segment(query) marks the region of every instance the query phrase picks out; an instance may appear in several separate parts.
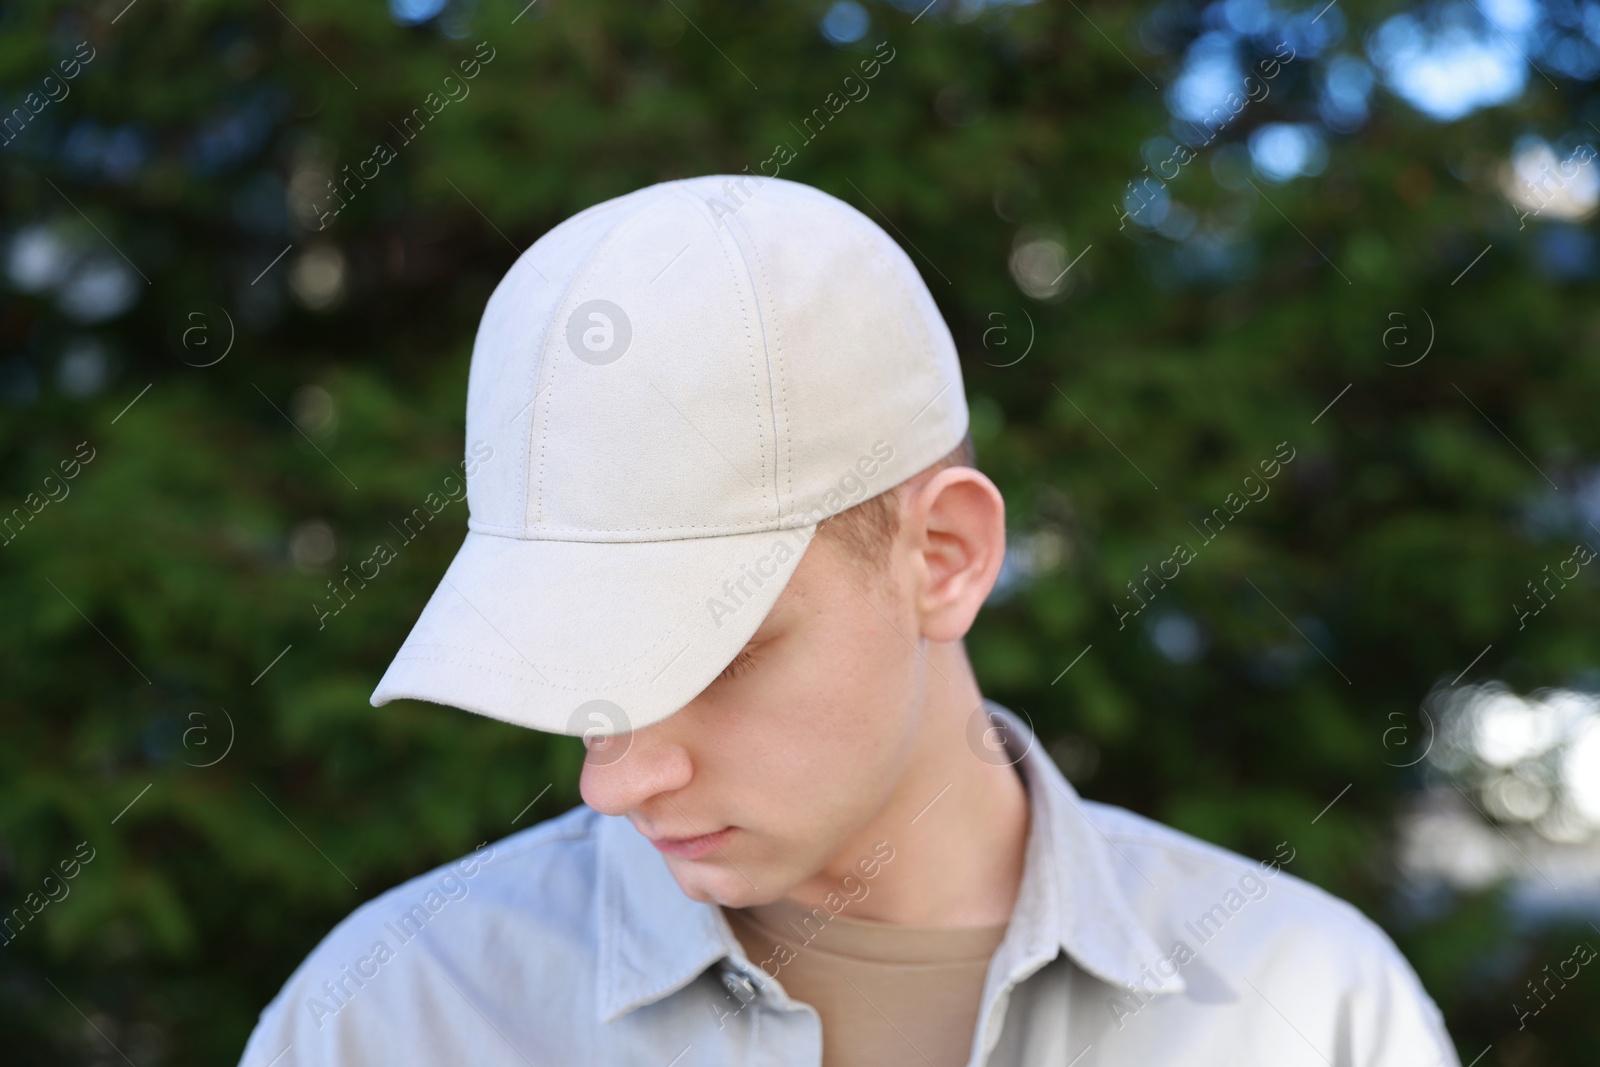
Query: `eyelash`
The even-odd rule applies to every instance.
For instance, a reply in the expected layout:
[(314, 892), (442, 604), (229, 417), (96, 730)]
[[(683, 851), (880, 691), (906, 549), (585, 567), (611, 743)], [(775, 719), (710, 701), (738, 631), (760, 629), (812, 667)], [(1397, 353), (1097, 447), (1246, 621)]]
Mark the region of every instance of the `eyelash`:
[(724, 678), (736, 678), (753, 666), (754, 656), (747, 650), (741, 652), (728, 665), (718, 679)]

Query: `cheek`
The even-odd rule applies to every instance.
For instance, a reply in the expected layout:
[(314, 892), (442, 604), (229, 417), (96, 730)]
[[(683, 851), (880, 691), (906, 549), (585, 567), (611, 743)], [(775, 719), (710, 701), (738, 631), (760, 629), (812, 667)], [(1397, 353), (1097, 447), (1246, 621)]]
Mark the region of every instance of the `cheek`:
[(918, 722), (911, 709), (920, 705), (928, 679), (942, 685), (922, 662), (913, 643), (918, 630), (910, 608), (885, 596), (826, 540), (813, 540), (786, 592), (781, 621), (758, 655), (757, 669), (706, 695), (705, 716), (696, 719), (696, 785), (719, 816), (750, 831), (738, 861), (765, 890), (778, 883), (792, 885), (813, 876), (882, 810), (904, 775), (911, 756)]
[(815, 839), (848, 832), (869, 818), (899, 776), (909, 748), (909, 706), (915, 653), (875, 612), (869, 622), (841, 612), (837, 625), (821, 624), (812, 631), (791, 633), (781, 656), (775, 655), (728, 709), (715, 749), (715, 777), (737, 780), (728, 792), (760, 814), (774, 833), (787, 837)]

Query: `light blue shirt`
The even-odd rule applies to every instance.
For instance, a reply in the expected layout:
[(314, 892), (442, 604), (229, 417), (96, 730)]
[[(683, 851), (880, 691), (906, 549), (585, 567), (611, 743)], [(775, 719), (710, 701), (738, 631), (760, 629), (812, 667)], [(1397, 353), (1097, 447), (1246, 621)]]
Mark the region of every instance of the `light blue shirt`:
[[(242, 1067), (432, 1067), (572, 1067), (588, 1065), (819, 1067), (822, 1047), (820, 1018), (748, 959), (719, 908), (684, 897), (661, 857), (627, 820), (580, 807), (396, 887), (358, 909), (326, 936), (264, 1011), (241, 1060)], [(1293, 864), (1293, 841), (1259, 864), (1118, 808), (1081, 800), (1019, 719), (989, 701), (1028, 788), (1030, 818), (1023, 879), (1011, 922), (988, 970), (968, 1066), (1129, 1067), (1180, 1063), (1196, 1067), (1460, 1067), (1439, 1013), (1387, 936), (1354, 908), (1279, 869)], [(921, 1062), (909, 1044), (905, 1063)]]

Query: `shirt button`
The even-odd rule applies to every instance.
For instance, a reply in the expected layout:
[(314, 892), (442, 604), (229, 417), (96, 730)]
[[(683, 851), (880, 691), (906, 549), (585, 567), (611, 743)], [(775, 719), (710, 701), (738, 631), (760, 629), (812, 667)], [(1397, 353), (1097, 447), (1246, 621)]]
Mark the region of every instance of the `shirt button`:
[(742, 1002), (747, 1004), (755, 999), (757, 995), (757, 991), (754, 985), (747, 977), (733, 969), (724, 969), (721, 976), (725, 988)]

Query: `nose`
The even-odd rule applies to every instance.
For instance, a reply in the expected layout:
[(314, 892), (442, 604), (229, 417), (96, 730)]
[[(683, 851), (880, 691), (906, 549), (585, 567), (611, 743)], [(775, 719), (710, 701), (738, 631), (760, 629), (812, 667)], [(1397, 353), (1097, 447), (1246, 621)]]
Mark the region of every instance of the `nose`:
[(580, 781), (580, 793), (586, 805), (603, 814), (621, 816), (640, 808), (652, 797), (681, 790), (688, 785), (693, 776), (693, 764), (687, 749), (662, 729), (666, 722), (630, 733), (589, 740)]

